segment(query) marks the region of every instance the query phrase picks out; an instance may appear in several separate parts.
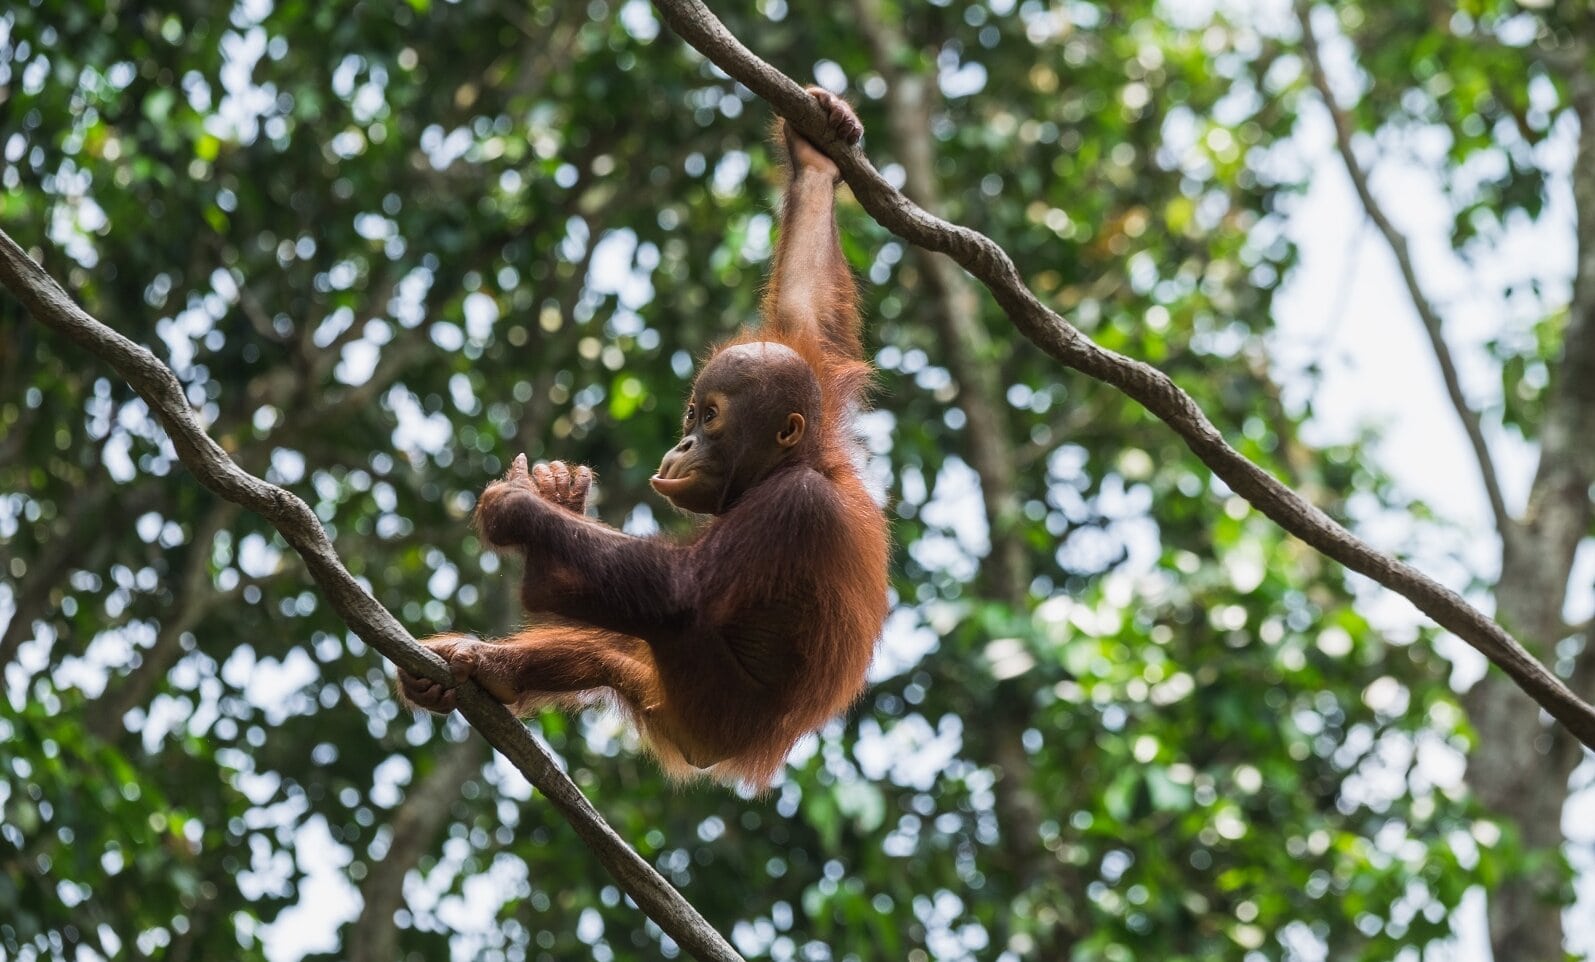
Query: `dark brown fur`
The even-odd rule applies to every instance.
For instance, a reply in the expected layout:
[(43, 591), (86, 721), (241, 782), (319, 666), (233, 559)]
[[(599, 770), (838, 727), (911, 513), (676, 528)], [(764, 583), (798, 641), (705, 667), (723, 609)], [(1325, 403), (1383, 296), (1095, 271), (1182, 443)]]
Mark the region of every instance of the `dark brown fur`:
[[(493, 695), (521, 713), (549, 704), (575, 705), (610, 694), (629, 715), (667, 772), (681, 776), (707, 771), (718, 780), (763, 787), (773, 779), (796, 741), (842, 711), (859, 695), (887, 610), (888, 533), (885, 519), (859, 478), (850, 425), (873, 371), (863, 357), (855, 285), (840, 251), (833, 214), (836, 168), (814, 145), (777, 127), (794, 166), (772, 276), (763, 301), (764, 323), (719, 347), (771, 341), (790, 347), (806, 362), (820, 385), (820, 406), (800, 444), (702, 526), (688, 543), (629, 536), (581, 514), (592, 473), (556, 463), (528, 471), (523, 460), (482, 494), (475, 519), (486, 542), (522, 551), (526, 564), (522, 596), (526, 611), (552, 620), (493, 643), (453, 635), (426, 642), (449, 662), (458, 678), (474, 677)], [(453, 692), (401, 672), (402, 693), (414, 703), (439, 712), (454, 708)], [(839, 138), (855, 142), (862, 131), (847, 105), (816, 89)]]

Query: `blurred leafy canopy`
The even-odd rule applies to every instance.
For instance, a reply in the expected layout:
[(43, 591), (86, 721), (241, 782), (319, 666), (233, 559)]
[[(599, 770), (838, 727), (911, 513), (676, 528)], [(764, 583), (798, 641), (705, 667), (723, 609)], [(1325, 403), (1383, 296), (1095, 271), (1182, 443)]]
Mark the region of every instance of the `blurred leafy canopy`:
[[(769, 113), (661, 31), (645, 2), (517, 2), (66, 3), (36, 0), (0, 11), (0, 226), (30, 244), (91, 313), (169, 358), (228, 450), (311, 500), (359, 576), (416, 631), (505, 629), (518, 617), (503, 571), (468, 532), (472, 495), (517, 452), (593, 464), (603, 477), (599, 513), (614, 524), (682, 530), (643, 483), (671, 436), (696, 356), (754, 312), (781, 176), (763, 142)], [(1416, 750), (1453, 757), (1468, 737), (1428, 644), (1372, 633), (1343, 576), (1225, 494), (1166, 432), (1125, 401), (1017, 345), (999, 312), (982, 301), (1014, 440), (1034, 612), (991, 603), (977, 565), (988, 537), (963, 450), (961, 394), (922, 315), (920, 276), (907, 250), (845, 205), (845, 252), (863, 277), (881, 388), (866, 430), (894, 519), (898, 600), (874, 686), (857, 711), (802, 749), (770, 798), (667, 785), (604, 717), (542, 718), (540, 728), (608, 818), (751, 958), (1020, 958), (1066, 943), (1079, 959), (1278, 959), (1317, 939), (1340, 957), (1379, 959), (1442, 937), (1463, 890), (1513, 866), (1512, 837), (1479, 820), (1455, 785), (1433, 785), (1411, 764)], [(466, 737), (460, 725), (400, 713), (384, 667), (330, 615), (260, 519), (222, 507), (180, 470), (137, 399), (92, 359), (31, 325), (9, 299), (0, 304), (0, 594), (17, 614), (0, 642), (7, 697), (0, 700), (0, 953), (264, 959), (265, 926), (292, 937), (313, 870), (358, 889), (383, 872), (401, 799)], [(1353, 491), (1409, 509), (1352, 445), (1309, 451), (1298, 434), (1311, 402), (1284, 403), (1263, 348), (1273, 295), (1296, 258), (1281, 219), (1306, 172), (1288, 162), (1304, 83), (1289, 33), (1216, 15), (1181, 19), (1155, 4), (944, 2), (889, 7), (914, 46), (903, 67), (938, 79), (945, 100), (933, 123), (947, 214), (997, 238), (1039, 292), (1108, 346), (1159, 365), (1193, 393), (1244, 451), (1339, 513)], [(671, 954), (554, 817), (499, 766), (488, 766), (459, 790), (397, 921), (409, 957), (648, 959)], [(1504, 123), (1543, 133), (1562, 106), (1511, 48), (1480, 49), (1422, 4), (1400, 2), (1341, 13), (1369, 71), (1402, 79), (1367, 99), (1368, 123), (1443, 124), (1454, 131), (1448, 164), (1492, 148)], [(734, 31), (795, 76), (848, 82), (879, 164), (892, 163), (875, 63), (845, 17), (807, 18), (781, 0), (719, 11)], [(1514, 148), (1505, 167), (1468, 184), (1456, 223), (1461, 243), (1542, 202), (1538, 170)], [(1508, 343), (1507, 420), (1532, 423), (1531, 371), (1557, 338), (1538, 328)], [(1009, 699), (1026, 705), (1028, 780), (1002, 777), (1005, 745), (984, 719)], [(1001, 800), (1035, 809), (1038, 837), (1005, 833)], [(1502, 11), (1476, 3), (1456, 16), (1485, 26)]]

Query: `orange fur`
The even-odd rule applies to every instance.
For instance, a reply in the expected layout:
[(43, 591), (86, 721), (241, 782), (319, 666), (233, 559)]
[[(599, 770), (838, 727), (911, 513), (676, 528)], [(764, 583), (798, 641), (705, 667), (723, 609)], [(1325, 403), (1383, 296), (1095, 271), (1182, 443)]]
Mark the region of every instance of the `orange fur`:
[[(862, 408), (873, 370), (863, 357), (856, 285), (841, 253), (834, 220), (834, 170), (812, 146), (783, 133), (796, 168), (786, 198), (772, 276), (762, 304), (763, 322), (715, 348), (774, 341), (797, 353), (819, 384), (819, 409), (786, 459), (730, 501), (685, 544), (634, 538), (580, 515), (590, 474), (555, 464), (529, 475), (522, 461), (480, 498), (476, 522), (487, 543), (523, 551), (527, 562), (522, 594), (526, 609), (558, 618), (493, 644), (437, 638), (428, 644), (519, 712), (552, 705), (569, 709), (606, 697), (623, 709), (667, 774), (680, 778), (702, 775), (761, 788), (773, 780), (796, 741), (843, 711), (859, 696), (887, 610), (888, 528), (858, 472), (852, 418)], [(434, 711), (453, 708), (451, 693), (401, 674), (404, 695)], [(858, 137), (857, 121), (844, 103), (817, 92), (840, 135)], [(767, 384), (802, 368), (784, 351), (785, 365), (757, 359), (754, 377)]]

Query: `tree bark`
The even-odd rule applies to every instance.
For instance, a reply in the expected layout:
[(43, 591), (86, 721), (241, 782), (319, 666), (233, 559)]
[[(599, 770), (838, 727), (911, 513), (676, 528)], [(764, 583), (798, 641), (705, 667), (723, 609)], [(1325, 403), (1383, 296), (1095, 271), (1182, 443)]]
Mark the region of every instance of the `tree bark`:
[[(1578, 261), (1561, 360), (1555, 371), (1542, 429), (1540, 461), (1524, 514), (1504, 529), (1500, 580), (1496, 590), (1497, 619), (1542, 657), (1549, 657), (1556, 643), (1571, 633), (1562, 620), (1574, 557), (1592, 522), (1591, 486), (1595, 483), (1595, 82), (1575, 80), (1575, 103), (1580, 119), (1579, 149), (1572, 176), (1577, 222)], [(1469, 781), (1483, 803), (1515, 822), (1525, 848), (1553, 856), (1565, 842), (1561, 826), (1571, 774), (1584, 754), (1577, 743), (1545, 727), (1529, 698), (1498, 676), (1485, 675), (1467, 694), (1464, 701), (1480, 739), (1470, 757)], [(1549, 866), (1530, 877), (1510, 876), (1488, 894), (1492, 949), (1497, 961), (1554, 962), (1563, 958), (1561, 872)], [(1574, 678), (1588, 677), (1595, 662), (1588, 631)]]

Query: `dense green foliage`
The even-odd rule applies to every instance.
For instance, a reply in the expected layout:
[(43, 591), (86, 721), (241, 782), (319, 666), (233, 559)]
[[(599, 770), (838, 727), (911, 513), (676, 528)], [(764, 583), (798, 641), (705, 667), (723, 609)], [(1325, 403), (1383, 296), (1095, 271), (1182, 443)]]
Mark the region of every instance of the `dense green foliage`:
[[(1002, 393), (974, 398), (946, 367), (949, 347), (926, 322), (921, 262), (845, 203), (846, 252), (866, 284), (869, 344), (883, 373), (867, 433), (894, 523), (896, 606), (870, 692), (855, 712), (803, 747), (769, 797), (666, 783), (605, 716), (540, 718), (539, 729), (613, 824), (751, 958), (1282, 959), (1322, 942), (1339, 958), (1381, 959), (1446, 936), (1461, 893), (1517, 862), (1455, 781), (1435, 786), (1424, 772), (1457, 765), (1469, 736), (1428, 639), (1380, 637), (1354, 608), (1348, 579), (1228, 494), (1155, 420), (1020, 343), (991, 302), (978, 303)], [(40, 3), (0, 11), (0, 227), (30, 246), (91, 313), (169, 360), (220, 441), (245, 465), (302, 494), (329, 525), (346, 563), (419, 635), (452, 628), (503, 632), (518, 616), (505, 572), (468, 531), (471, 497), (518, 452), (592, 464), (602, 476), (600, 515), (615, 524), (683, 530), (644, 482), (673, 433), (696, 355), (755, 311), (781, 175), (763, 141), (770, 112), (664, 32), (643, 0), (434, 2)], [(468, 748), (464, 727), (399, 711), (386, 665), (345, 630), (264, 522), (223, 505), (184, 473), (142, 404), (97, 361), (34, 324), (8, 298), (0, 302), (0, 644), (0, 957), (266, 958), (268, 926), (303, 899), (300, 929), (352, 916), (360, 900), (318, 894), (412, 870), (398, 944), (411, 957), (649, 959), (672, 954), (549, 809), (501, 765), (473, 766), (407, 864), (389, 861), (410, 790)], [(1036, 290), (1105, 344), (1168, 370), (1244, 451), (1337, 515), (1356, 494), (1403, 506), (1355, 446), (1313, 451), (1298, 436), (1312, 406), (1282, 403), (1264, 346), (1274, 293), (1294, 263), (1281, 215), (1306, 172), (1288, 154), (1307, 86), (1289, 25), (1159, 18), (1155, 4), (952, 2), (908, 6), (898, 70), (940, 79), (933, 131), (946, 212), (1002, 242)], [(848, 82), (877, 165), (894, 162), (878, 64), (845, 13), (810, 22), (783, 0), (718, 11), (749, 45), (796, 77)], [(988, 523), (966, 453), (966, 405), (996, 401), (1013, 456), (1016, 516)], [(1458, 41), (1416, 5), (1379, 6), (1377, 70), (1404, 74)], [(1471, 235), (1512, 204), (1533, 214), (1542, 185), (1511, 167), (1457, 221)], [(978, 564), (992, 538), (1018, 538), (1028, 567), (1018, 607)], [(1516, 94), (1523, 68), (1500, 49), (1451, 79)], [(1502, 341), (1522, 373), (1555, 345), (1552, 336)], [(1533, 420), (1533, 393), (1511, 384), (1507, 420)]]

